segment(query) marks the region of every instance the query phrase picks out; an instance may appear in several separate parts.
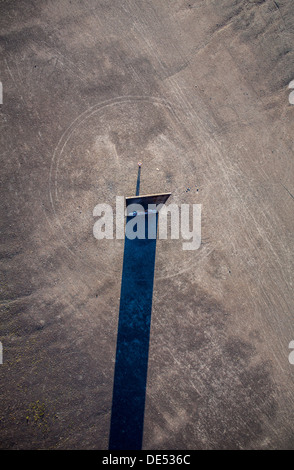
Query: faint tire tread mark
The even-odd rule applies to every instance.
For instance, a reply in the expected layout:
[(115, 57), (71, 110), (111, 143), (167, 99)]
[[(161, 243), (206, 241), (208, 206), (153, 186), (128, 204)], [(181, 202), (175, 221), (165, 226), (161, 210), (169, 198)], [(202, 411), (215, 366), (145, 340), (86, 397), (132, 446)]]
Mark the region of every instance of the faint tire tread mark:
[(281, 183), (284, 188), (288, 193), (293, 200), (294, 198), (294, 197), (290, 191), (282, 184), (284, 183)]
[(58, 216), (56, 206), (59, 200), (58, 181), (58, 175), (59, 163), (65, 148), (72, 135), (85, 121), (98, 112), (103, 110), (109, 107), (131, 103), (147, 102), (151, 104), (164, 106), (178, 123), (182, 128), (182, 124), (175, 111), (175, 107), (164, 98), (156, 97), (145, 95), (126, 95), (120, 96), (101, 102), (86, 109), (85, 111), (75, 118), (68, 128), (64, 131), (52, 155), (49, 177), (49, 197), (54, 216), (62, 232), (62, 236), (61, 240), (66, 248), (75, 258), (78, 257), (84, 265), (89, 266), (87, 262), (82, 257), (78, 255), (68, 246), (69, 238)]

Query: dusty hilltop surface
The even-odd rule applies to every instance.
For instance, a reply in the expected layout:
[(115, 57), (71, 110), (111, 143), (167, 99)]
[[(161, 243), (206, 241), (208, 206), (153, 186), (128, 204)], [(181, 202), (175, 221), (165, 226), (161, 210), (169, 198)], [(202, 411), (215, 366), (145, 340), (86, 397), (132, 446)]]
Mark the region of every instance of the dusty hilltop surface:
[(1, 106), (1, 238), (1, 341), (3, 345), (3, 362), (0, 366), (1, 384), (1, 449), (107, 449), (109, 431), (124, 240), (96, 240), (93, 235), (93, 209), (99, 202), (114, 205), (116, 195), (129, 196), (135, 193), (138, 160), (142, 161), (141, 193), (172, 192), (171, 203), (202, 204), (202, 246), (196, 251), (182, 251), (182, 240), (158, 240), (156, 260), (143, 443), (143, 449), (294, 449), (293, 368), (289, 361), (289, 344), (294, 338), (293, 311), (293, 232), (294, 228), (293, 131), (294, 107), (289, 102), (289, 83), (293, 78), (294, 11), (292, 1), (195, 0), (96, 0), (0, 1), (0, 55), (3, 102)]

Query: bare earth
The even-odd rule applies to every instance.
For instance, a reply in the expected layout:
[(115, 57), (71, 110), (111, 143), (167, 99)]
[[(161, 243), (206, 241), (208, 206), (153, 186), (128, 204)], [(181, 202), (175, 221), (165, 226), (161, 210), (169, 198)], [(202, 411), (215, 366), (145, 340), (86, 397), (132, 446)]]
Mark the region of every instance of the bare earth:
[(0, 0), (0, 79), (3, 85), (3, 102), (0, 106), (1, 130), (1, 238), (1, 321), (0, 340), (3, 345), (3, 362), (0, 366), (1, 385), (0, 432), (1, 449), (108, 449), (108, 444), (124, 240), (96, 240), (93, 235), (93, 208), (99, 203), (115, 204), (115, 197), (135, 195), (138, 159), (142, 161), (141, 194), (172, 192), (171, 203), (202, 204), (202, 245), (197, 251), (182, 251), (182, 240), (158, 240), (156, 259), (143, 444), (143, 449), (294, 449), (294, 366), (288, 361), (290, 341), (294, 340), (293, 303), (293, 256), (294, 204), (293, 135), (294, 106), (290, 104), (288, 84), (294, 79), (294, 12), (292, 0), (82, 0)]

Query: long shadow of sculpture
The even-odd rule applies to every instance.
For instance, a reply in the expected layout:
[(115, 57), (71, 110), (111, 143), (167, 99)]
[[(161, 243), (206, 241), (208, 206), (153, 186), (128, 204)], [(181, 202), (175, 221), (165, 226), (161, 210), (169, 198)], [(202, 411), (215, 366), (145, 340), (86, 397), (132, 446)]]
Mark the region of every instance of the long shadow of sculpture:
[(141, 165), (139, 162), (138, 171), (137, 179), (136, 190), (136, 196), (139, 196), (140, 189), (140, 185), (141, 171)]
[[(141, 162), (139, 164), (135, 197), (126, 198), (127, 213), (120, 304), (113, 392), (112, 409), (109, 442), (109, 449), (118, 450), (140, 450), (142, 446), (145, 402), (151, 317), (155, 261), (158, 218), (158, 212), (160, 205), (165, 203), (171, 193), (165, 193), (139, 196), (141, 169)], [(140, 213), (136, 213), (138, 206)], [(133, 236), (136, 225), (135, 237)]]
[[(156, 245), (156, 237), (152, 239), (148, 238), (148, 215), (140, 215), (145, 218), (145, 239), (130, 239), (125, 235), (123, 269), (122, 276), (118, 331), (114, 381), (111, 423), (109, 445), (109, 449), (128, 450), (134, 450), (141, 449), (142, 443), (144, 416), (150, 330)], [(157, 231), (158, 214), (149, 223), (155, 224), (155, 230)], [(127, 217), (126, 223), (130, 221), (131, 217)]]

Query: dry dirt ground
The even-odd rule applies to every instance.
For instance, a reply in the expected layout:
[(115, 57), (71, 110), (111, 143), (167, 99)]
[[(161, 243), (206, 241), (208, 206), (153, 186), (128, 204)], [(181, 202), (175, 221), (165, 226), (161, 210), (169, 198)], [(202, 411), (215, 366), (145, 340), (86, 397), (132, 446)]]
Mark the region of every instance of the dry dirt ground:
[(99, 203), (115, 204), (115, 195), (130, 196), (135, 192), (138, 160), (142, 160), (141, 193), (172, 192), (171, 203), (202, 204), (202, 246), (196, 251), (182, 251), (182, 240), (158, 240), (155, 271), (144, 430), (143, 449), (294, 449), (293, 368), (289, 361), (289, 344), (294, 338), (293, 311), (293, 236), (294, 224), (293, 133), (294, 107), (289, 102), (289, 83), (294, 77), (294, 13), (292, 0), (19, 0), (0, 0), (0, 47), (3, 102), (0, 106), (1, 126), (1, 291), (1, 338), (4, 362), (0, 366), (1, 383), (0, 438), (2, 449), (108, 449), (108, 444), (124, 241), (120, 240), (96, 240), (93, 235), (93, 208)]

